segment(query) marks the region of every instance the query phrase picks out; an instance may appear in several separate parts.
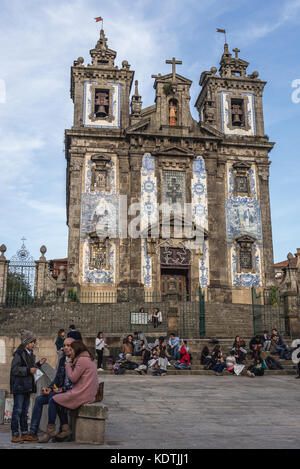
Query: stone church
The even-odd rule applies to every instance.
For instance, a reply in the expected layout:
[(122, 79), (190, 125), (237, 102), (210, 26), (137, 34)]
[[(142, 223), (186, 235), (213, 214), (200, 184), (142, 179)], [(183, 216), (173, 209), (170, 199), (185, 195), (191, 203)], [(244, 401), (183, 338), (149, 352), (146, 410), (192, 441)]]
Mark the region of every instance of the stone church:
[[(215, 66), (200, 74), (199, 95), (195, 104), (200, 118), (196, 121), (190, 113), (190, 93), (191, 81), (177, 73), (181, 62), (174, 58), (166, 61), (172, 67), (168, 75), (154, 74), (155, 101), (153, 105), (143, 108), (137, 80), (133, 85), (134, 73), (126, 59), (122, 63), (122, 69), (115, 65), (116, 52), (109, 49), (103, 29), (99, 40), (91, 53), (91, 64), (84, 66), (84, 58), (78, 57), (71, 69), (71, 97), (74, 103), (74, 124), (65, 134), (67, 169), (67, 222), (69, 230), (68, 251), (68, 284), (84, 292), (110, 292), (118, 294), (127, 289), (163, 294), (177, 293), (179, 298), (197, 292), (200, 286), (209, 301), (233, 303), (251, 303), (251, 287), (266, 288), (274, 284), (274, 270), (269, 191), (269, 153), (274, 144), (265, 136), (262, 99), (265, 82), (258, 78), (258, 72), (247, 73), (249, 63), (239, 57), (239, 49), (230, 52), (226, 43), (218, 71)], [(191, 207), (191, 223), (203, 228), (203, 243), (191, 250), (188, 237), (175, 235), (176, 215), (170, 215), (170, 237), (163, 237), (164, 219), (156, 208), (163, 203), (175, 203), (183, 208), (186, 203)], [(129, 236), (127, 228), (136, 213), (130, 211), (133, 204), (140, 204), (139, 219), (140, 237)], [(150, 223), (155, 226), (155, 237), (150, 229)], [(115, 227), (115, 236), (110, 235)]]

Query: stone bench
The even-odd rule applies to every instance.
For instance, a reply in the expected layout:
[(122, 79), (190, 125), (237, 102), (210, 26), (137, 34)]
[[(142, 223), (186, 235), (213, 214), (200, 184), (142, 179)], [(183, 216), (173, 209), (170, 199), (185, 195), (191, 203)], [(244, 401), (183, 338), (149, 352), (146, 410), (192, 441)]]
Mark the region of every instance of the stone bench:
[(108, 417), (108, 408), (99, 402), (94, 402), (96, 403), (82, 405), (79, 409), (70, 413), (71, 426), (73, 433), (73, 441), (82, 444), (104, 444), (105, 438), (105, 422)]
[(72, 440), (78, 443), (85, 444), (104, 444), (105, 436), (105, 422), (108, 417), (108, 408), (101, 404), (104, 394), (104, 382), (100, 382), (99, 385), (98, 391), (95, 402), (90, 404), (86, 404), (75, 410), (69, 412), (69, 419), (72, 430)]

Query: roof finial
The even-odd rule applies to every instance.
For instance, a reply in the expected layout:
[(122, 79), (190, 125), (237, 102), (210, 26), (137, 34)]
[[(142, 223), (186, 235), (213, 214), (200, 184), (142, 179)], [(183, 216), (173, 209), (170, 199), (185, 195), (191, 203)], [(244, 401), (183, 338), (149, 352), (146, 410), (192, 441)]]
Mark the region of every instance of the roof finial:
[(176, 64), (182, 64), (182, 61), (174, 59), (176, 58), (174, 57), (173, 56), (172, 60), (166, 60), (166, 64), (172, 64), (172, 81), (175, 82), (176, 78)]
[(238, 59), (239, 58), (238, 55), (238, 53), (241, 51), (237, 48), (236, 48), (232, 50), (235, 54), (235, 58)]

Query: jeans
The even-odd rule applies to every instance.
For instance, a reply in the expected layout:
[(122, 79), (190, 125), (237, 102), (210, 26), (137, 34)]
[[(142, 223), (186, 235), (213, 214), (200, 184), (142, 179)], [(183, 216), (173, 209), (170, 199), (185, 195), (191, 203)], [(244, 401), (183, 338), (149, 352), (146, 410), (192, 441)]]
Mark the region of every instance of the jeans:
[(176, 360), (180, 360), (181, 358), (180, 350), (179, 346), (174, 346), (174, 348), (169, 347), (169, 350), (168, 350), (172, 358), (174, 358)]
[(103, 356), (103, 349), (99, 350), (97, 349), (96, 351), (98, 360), (97, 361), (97, 368), (102, 368)]
[[(48, 395), (41, 395), (36, 398), (32, 415), (30, 430), (30, 433), (37, 434), (43, 410), (43, 406), (48, 404), (48, 424), (55, 424), (57, 415), (57, 406), (55, 402), (52, 398), (56, 393), (52, 392)], [(63, 425), (68, 423), (67, 417), (63, 420), (59, 414), (61, 420), (60, 424)]]
[(11, 430), (13, 435), (19, 435), (19, 426), (20, 424), (21, 434), (27, 434), (28, 430), (28, 411), (30, 403), (30, 393), (26, 393), (24, 394), (14, 394), (14, 403), (11, 422)]
[(222, 373), (223, 371), (226, 367), (226, 362), (221, 362), (223, 363), (219, 363), (214, 366), (213, 366), (212, 370), (215, 371), (217, 372), (215, 373)]
[(284, 359), (285, 352), (287, 351), (287, 347), (285, 345), (283, 346), (277, 346), (276, 348), (276, 352), (279, 352), (280, 356), (280, 359)]

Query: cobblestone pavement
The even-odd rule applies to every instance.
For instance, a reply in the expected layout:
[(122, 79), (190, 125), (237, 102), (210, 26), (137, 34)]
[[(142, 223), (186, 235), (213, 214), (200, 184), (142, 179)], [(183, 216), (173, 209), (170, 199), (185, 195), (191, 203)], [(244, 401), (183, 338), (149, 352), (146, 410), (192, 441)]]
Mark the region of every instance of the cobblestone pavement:
[[(91, 448), (106, 448), (115, 449), (142, 448), (172, 449), (201, 448), (300, 448), (300, 419), (299, 415), (300, 397), (300, 381), (291, 376), (271, 376), (251, 379), (245, 376), (225, 376), (221, 377), (211, 376), (169, 376), (161, 377), (125, 375), (121, 376), (105, 375), (103, 379), (105, 386), (103, 404), (109, 407), (109, 419), (106, 425), (106, 442), (104, 446), (87, 446)], [(10, 443), (10, 425), (2, 425), (0, 429), (0, 448), (16, 448), (20, 449), (39, 448), (88, 448), (74, 443), (40, 445), (36, 443), (18, 445)]]

